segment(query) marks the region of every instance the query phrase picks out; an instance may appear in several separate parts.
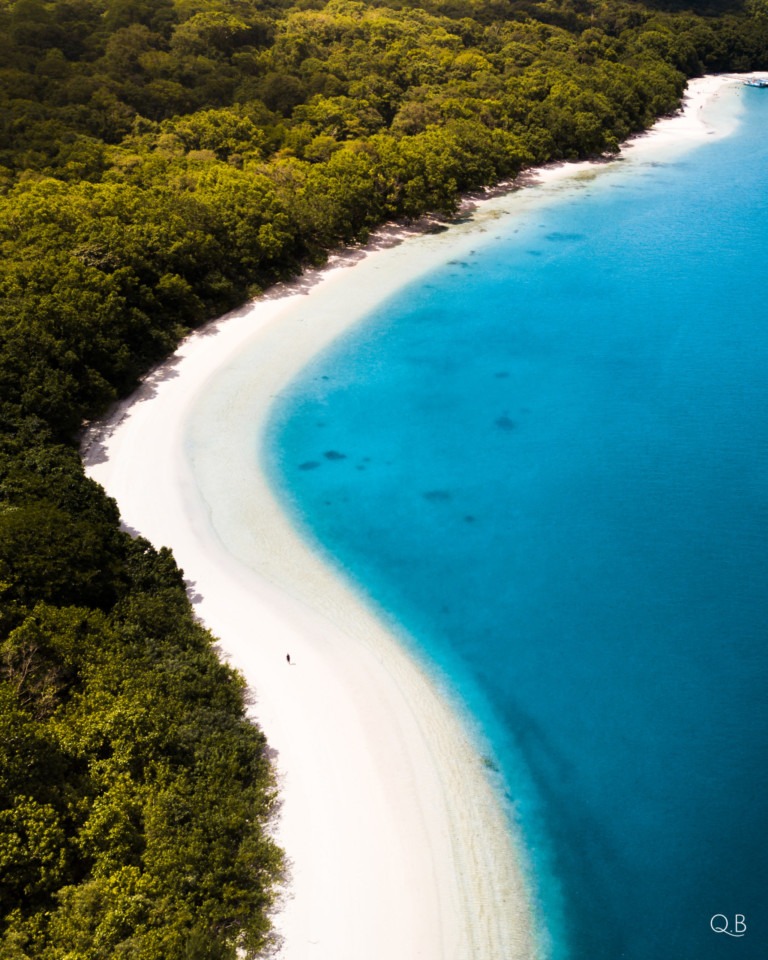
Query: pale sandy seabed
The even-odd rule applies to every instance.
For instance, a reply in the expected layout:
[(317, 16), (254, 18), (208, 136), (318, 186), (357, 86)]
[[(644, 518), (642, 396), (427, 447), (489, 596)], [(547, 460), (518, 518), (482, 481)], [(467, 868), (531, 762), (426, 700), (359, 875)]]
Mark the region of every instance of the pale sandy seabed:
[[(496, 221), (547, 201), (604, 169), (602, 164), (562, 164), (524, 174), (512, 189), (465, 200), (465, 217), (440, 234), (387, 226), (365, 247), (339, 252), (322, 271), (313, 271), (195, 332), (109, 418), (89, 428), (82, 447), (87, 470), (117, 500), (126, 527), (173, 551), (188, 580), (197, 613), (220, 640), (222, 655), (244, 673), (254, 698), (251, 713), (266, 733), (278, 773), (282, 804), (274, 834), (290, 860), (290, 875), (276, 920), (281, 960), (518, 960), (548, 957), (550, 920), (537, 915), (524, 851), (487, 760), (482, 734), (454, 699), (447, 682), (424, 669), (342, 579), (299, 536), (282, 511), (255, 457), (273, 399), (315, 354), (398, 289), (472, 247), (492, 242)], [(625, 146), (621, 156), (641, 163), (670, 158), (709, 138), (727, 134), (738, 121), (735, 97), (719, 112), (716, 100), (735, 82), (725, 76), (691, 81), (683, 112)]]

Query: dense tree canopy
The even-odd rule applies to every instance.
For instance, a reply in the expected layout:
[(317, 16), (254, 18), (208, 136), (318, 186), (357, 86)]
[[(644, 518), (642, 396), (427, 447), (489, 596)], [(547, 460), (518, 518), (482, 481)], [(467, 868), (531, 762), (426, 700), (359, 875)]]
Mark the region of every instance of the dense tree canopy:
[(677, 107), (687, 76), (768, 66), (768, 22), (763, 1), (702, 0), (695, 9), (675, 0), (644, 5), (626, 0), (302, 0), (35, 0), (0, 0), (0, 761), (0, 956), (15, 960), (208, 960), (255, 955), (269, 939), (268, 918), (282, 859), (267, 835), (275, 792), (261, 734), (245, 717), (242, 681), (217, 659), (185, 596), (183, 579), (170, 554), (121, 532), (116, 507), (82, 472), (73, 439), (83, 420), (98, 415), (197, 324), (322, 256), (334, 244), (356, 241), (385, 220), (454, 210), (459, 193), (513, 176), (532, 163), (613, 153), (621, 141)]

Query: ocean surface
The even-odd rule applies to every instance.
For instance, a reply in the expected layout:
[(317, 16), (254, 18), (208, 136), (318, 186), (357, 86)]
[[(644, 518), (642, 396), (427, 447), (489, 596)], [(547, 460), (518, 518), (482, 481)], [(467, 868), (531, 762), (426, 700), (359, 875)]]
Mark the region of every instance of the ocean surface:
[(749, 960), (768, 957), (768, 374), (768, 90), (740, 89), (730, 97), (747, 108), (736, 132), (665, 162), (610, 163), (542, 209), (493, 222), (473, 251), (401, 291), (313, 362), (275, 404), (263, 455), (283, 503), (306, 535), (401, 630), (416, 653), (451, 685), (487, 736), (510, 815), (526, 844), (540, 916), (555, 960)]

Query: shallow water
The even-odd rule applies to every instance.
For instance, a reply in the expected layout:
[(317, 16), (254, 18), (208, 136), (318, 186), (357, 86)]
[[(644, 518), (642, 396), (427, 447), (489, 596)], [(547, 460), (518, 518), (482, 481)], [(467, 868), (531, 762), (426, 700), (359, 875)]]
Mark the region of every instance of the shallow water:
[[(281, 497), (304, 531), (377, 605), (401, 624), (420, 653), (449, 677), (489, 737), (533, 865), (539, 905), (559, 959), (764, 957), (768, 879), (764, 841), (768, 812), (766, 673), (768, 486), (768, 331), (763, 260), (768, 241), (768, 91), (742, 90), (747, 116), (736, 132), (666, 163), (611, 164), (545, 209), (499, 220), (474, 251), (404, 290), (310, 365), (274, 407), (265, 456)], [(711, 931), (714, 914), (743, 917), (748, 930), (740, 939)]]

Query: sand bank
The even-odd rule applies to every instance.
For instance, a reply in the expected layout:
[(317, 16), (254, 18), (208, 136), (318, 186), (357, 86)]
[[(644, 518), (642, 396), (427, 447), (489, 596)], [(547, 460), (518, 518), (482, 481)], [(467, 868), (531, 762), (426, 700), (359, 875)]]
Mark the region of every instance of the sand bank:
[[(367, 248), (340, 253), (328, 266), (195, 332), (108, 420), (91, 428), (83, 446), (88, 472), (116, 498), (127, 527), (172, 550), (190, 582), (197, 613), (221, 640), (221, 652), (245, 674), (254, 697), (252, 711), (273, 748), (284, 802), (275, 834), (291, 861), (291, 876), (276, 924), (283, 941), (278, 956), (286, 960), (387, 960), (400, 956), (438, 960), (509, 960), (547, 956), (547, 936), (531, 901), (524, 860), (483, 758), (482, 737), (451, 703), (450, 692), (407, 654), (385, 625), (291, 527), (261, 471), (256, 454), (272, 399), (316, 353), (396, 290), (466, 249), (492, 240), (494, 220), (544, 202), (573, 185), (575, 176), (597, 176), (603, 165), (565, 164), (526, 174), (523, 181), (543, 186), (467, 203), (472, 218), (441, 234), (405, 236), (394, 228), (382, 231)], [(693, 82), (684, 112), (630, 144), (624, 155), (639, 162), (666, 156), (729, 129), (703, 110), (729, 80), (711, 77)]]

